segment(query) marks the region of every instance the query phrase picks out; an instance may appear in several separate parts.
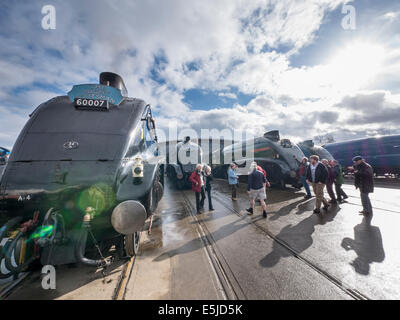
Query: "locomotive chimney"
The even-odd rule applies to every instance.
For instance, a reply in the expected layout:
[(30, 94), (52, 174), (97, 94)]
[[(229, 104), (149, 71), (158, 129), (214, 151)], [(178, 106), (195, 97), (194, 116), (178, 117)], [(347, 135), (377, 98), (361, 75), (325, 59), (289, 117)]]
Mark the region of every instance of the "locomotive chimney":
[(110, 86), (120, 90), (122, 95), (123, 96), (127, 96), (128, 94), (126, 87), (122, 78), (122, 77), (117, 74), (110, 72), (102, 72), (100, 75), (99, 79), (99, 83), (103, 85)]

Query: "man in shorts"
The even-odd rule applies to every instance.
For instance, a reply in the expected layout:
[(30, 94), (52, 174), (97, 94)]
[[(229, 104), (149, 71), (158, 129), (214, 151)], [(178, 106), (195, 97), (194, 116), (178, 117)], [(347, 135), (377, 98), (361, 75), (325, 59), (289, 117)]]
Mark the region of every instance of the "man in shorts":
[(259, 198), (263, 211), (263, 217), (266, 218), (267, 216), (265, 198), (266, 200), (266, 193), (265, 189), (267, 181), (263, 173), (257, 170), (257, 163), (253, 162), (250, 167), (250, 172), (248, 178), (248, 192), (250, 199), (250, 208), (246, 210), (250, 216), (254, 213), (255, 200)]

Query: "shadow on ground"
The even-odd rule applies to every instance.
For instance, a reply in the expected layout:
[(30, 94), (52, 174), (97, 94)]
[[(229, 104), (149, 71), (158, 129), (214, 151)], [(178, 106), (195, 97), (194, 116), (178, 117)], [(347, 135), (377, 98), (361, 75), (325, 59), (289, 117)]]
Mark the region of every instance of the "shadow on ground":
[(350, 263), (356, 272), (363, 275), (368, 275), (370, 271), (370, 265), (374, 262), (382, 263), (385, 258), (382, 236), (379, 228), (370, 224), (372, 217), (364, 217), (362, 222), (354, 227), (354, 239), (349, 238), (347, 237), (342, 240), (342, 246), (346, 251), (353, 250), (357, 255), (356, 259)]

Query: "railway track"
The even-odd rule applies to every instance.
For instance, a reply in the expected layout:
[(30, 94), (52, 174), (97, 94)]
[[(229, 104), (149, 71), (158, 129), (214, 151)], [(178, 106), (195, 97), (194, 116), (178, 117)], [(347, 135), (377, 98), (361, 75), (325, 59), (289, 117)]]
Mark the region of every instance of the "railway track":
[(209, 262), (213, 270), (218, 283), (217, 284), (217, 288), (224, 300), (246, 300), (247, 298), (244, 292), (226, 260), (217, 245), (206, 225), (201, 221), (197, 217), (194, 213), (194, 208), (191, 202), (185, 193), (181, 192), (188, 213), (195, 223), (194, 225), (199, 237), (203, 243)]
[(132, 257), (131, 257), (127, 263), (125, 263), (119, 278), (112, 297), (112, 300), (124, 300), (131, 275), (132, 275), (133, 268), (135, 264), (136, 259), (136, 255)]
[[(128, 261), (124, 263), (122, 269), (115, 286), (112, 290), (112, 288), (108, 289), (112, 293), (111, 298), (113, 300), (124, 300), (127, 289), (136, 259), (136, 256), (132, 256)], [(6, 299), (22, 286), (24, 282), (28, 280), (28, 279), (38, 274), (35, 271), (23, 272), (18, 279), (11, 281), (4, 286), (0, 291), (0, 301)], [(103, 283), (106, 285), (110, 282), (106, 281), (108, 274), (104, 274)]]
[(356, 300), (372, 300), (366, 295), (351, 287), (347, 284), (333, 275), (328, 272), (300, 253), (284, 241), (259, 224), (247, 217), (247, 214), (243, 214), (235, 209), (232, 205), (233, 204), (216, 192), (213, 193), (213, 198), (221, 204), (231, 212), (239, 217), (245, 216), (246, 220), (263, 233), (272, 240), (289, 251), (292, 255), (332, 283), (345, 293), (352, 298)]
[(12, 293), (19, 288), (22, 284), (31, 274), (31, 272), (25, 272), (21, 274), (21, 276), (17, 279), (13, 280), (8, 284), (0, 290), (0, 301), (3, 300), (4, 300)]

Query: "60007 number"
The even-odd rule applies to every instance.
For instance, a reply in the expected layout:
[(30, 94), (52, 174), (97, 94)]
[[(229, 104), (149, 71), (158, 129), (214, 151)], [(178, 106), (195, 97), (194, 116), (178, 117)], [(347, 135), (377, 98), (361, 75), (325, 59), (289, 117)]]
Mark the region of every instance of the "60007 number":
[(77, 108), (92, 109), (108, 110), (109, 106), (108, 105), (108, 101), (106, 100), (92, 99), (80, 98), (76, 98), (74, 101), (74, 103)]

